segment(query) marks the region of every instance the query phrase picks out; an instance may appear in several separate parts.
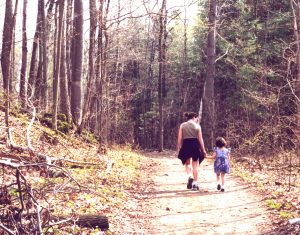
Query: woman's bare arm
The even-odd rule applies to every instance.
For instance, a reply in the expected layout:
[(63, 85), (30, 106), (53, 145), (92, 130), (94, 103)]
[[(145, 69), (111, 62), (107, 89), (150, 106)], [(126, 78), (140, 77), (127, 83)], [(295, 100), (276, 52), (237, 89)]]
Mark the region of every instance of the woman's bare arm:
[(178, 135), (177, 146), (176, 150), (178, 153), (181, 147), (182, 141), (182, 126), (181, 124), (178, 132)]
[(202, 151), (205, 156), (207, 155), (205, 148), (203, 139), (202, 135), (201, 126), (198, 133), (198, 139), (200, 143), (201, 149)]

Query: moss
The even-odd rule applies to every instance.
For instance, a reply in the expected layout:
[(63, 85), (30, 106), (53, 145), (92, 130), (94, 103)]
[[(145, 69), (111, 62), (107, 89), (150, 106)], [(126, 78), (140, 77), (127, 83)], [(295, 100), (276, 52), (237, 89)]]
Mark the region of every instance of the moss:
[(63, 122), (67, 122), (67, 120), (66, 115), (62, 113), (58, 113), (57, 115), (57, 119)]
[(280, 211), (280, 217), (283, 219), (291, 218), (292, 216), (289, 212), (285, 211)]
[(269, 200), (266, 200), (268, 207), (272, 209), (280, 210), (282, 208), (282, 204), (275, 201), (271, 199), (267, 199)]
[(52, 119), (48, 117), (43, 117), (45, 118), (40, 119), (40, 123), (45, 126), (49, 128), (52, 128)]
[(93, 133), (89, 132), (85, 129), (82, 131), (82, 136), (84, 137), (85, 141), (91, 144), (96, 144), (98, 142), (97, 138)]
[(57, 129), (60, 131), (65, 134), (68, 134), (72, 126), (67, 122), (59, 120), (58, 119), (57, 125)]

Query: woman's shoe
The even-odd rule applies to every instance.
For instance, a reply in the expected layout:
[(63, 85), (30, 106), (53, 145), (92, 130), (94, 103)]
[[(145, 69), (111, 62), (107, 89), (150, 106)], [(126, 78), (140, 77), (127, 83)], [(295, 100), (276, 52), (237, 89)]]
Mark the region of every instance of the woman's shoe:
[(194, 191), (198, 191), (199, 189), (198, 183), (196, 183), (192, 185), (192, 190)]
[(187, 189), (192, 189), (193, 178), (191, 177), (188, 178)]
[(217, 186), (217, 190), (221, 190), (221, 185), (219, 183)]

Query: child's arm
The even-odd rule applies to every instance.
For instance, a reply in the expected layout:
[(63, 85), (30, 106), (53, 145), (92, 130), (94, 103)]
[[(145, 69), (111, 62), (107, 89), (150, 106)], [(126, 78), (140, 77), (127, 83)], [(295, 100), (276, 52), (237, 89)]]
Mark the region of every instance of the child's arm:
[(215, 159), (216, 157), (216, 152), (212, 152), (214, 153), (210, 156), (206, 156), (206, 158), (211, 159)]
[(228, 150), (228, 160), (231, 160), (231, 153), (230, 155), (231, 151), (231, 148), (228, 148), (229, 152)]

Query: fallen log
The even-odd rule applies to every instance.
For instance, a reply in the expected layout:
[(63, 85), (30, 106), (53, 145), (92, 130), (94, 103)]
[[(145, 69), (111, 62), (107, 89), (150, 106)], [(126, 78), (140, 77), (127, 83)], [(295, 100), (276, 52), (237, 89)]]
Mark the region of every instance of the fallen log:
[(95, 228), (97, 227), (103, 230), (107, 230), (109, 228), (109, 224), (108, 219), (106, 216), (100, 215), (91, 214), (89, 215), (79, 215), (78, 219), (75, 221), (76, 225), (84, 227), (88, 227)]
[(109, 222), (107, 217), (103, 215), (92, 214), (89, 214), (85, 215), (79, 215), (67, 217), (66, 216), (52, 217), (52, 221), (53, 220), (58, 222), (50, 223), (49, 226), (52, 226), (67, 223), (75, 224), (81, 227), (95, 228), (99, 228), (102, 230), (107, 230), (109, 227)]

